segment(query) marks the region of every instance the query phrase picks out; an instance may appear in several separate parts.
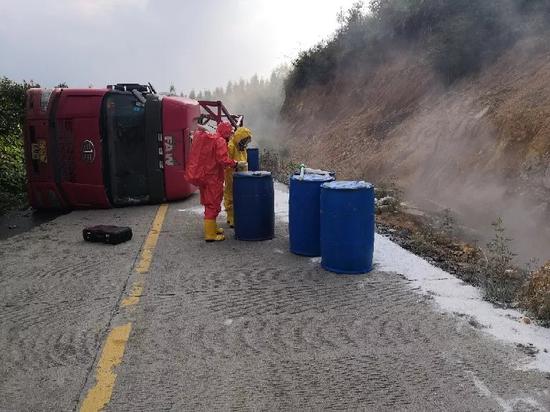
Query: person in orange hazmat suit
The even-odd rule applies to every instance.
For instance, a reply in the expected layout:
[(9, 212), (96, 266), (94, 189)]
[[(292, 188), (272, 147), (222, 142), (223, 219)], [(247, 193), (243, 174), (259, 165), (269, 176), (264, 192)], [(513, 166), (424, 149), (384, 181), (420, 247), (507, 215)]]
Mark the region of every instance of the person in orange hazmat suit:
[[(232, 128), (229, 123), (219, 123), (217, 133), (210, 133), (200, 127), (195, 131), (186, 169), (185, 177), (192, 184), (198, 187), (200, 192), (200, 201), (204, 208), (204, 238), (206, 242), (224, 241), (223, 229), (217, 226), (216, 219), (221, 210), (221, 204), (223, 196), (224, 170), (228, 168), (234, 168), (238, 163), (228, 157), (227, 140), (231, 134)], [(226, 134), (229, 129), (229, 135)]]

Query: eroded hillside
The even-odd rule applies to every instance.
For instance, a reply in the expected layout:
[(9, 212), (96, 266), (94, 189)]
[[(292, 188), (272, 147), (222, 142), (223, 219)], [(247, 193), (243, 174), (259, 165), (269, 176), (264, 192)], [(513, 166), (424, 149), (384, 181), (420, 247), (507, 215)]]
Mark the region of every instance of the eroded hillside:
[(323, 85), (312, 85), (288, 96), (282, 112), (288, 125), (283, 137), (294, 160), (313, 166), (334, 169), (340, 178), (360, 178), (378, 182), (394, 177), (403, 188), (408, 199), (425, 207), (440, 209), (452, 208), (464, 223), (479, 230), (481, 242), (495, 217), (502, 216), (518, 251), (523, 258), (550, 258), (550, 233), (548, 227), (550, 188), (550, 46), (547, 34), (522, 39), (476, 75), (464, 77), (450, 86), (442, 82), (423, 50), (405, 49), (396, 50), (374, 71), (365, 72), (358, 68), (339, 70), (333, 80)]

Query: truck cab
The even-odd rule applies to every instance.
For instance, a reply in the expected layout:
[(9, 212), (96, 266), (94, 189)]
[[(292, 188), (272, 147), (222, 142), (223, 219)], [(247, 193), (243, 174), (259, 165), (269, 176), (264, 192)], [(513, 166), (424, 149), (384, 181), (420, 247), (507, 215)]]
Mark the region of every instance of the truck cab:
[(184, 179), (185, 168), (191, 144), (191, 138), (201, 114), (200, 103), (191, 99), (156, 94), (153, 87), (136, 84), (118, 84), (101, 89), (84, 89), (58, 88), (52, 89), (32, 88), (27, 93), (24, 135), (29, 199), (32, 206), (38, 209), (106, 208), (138, 204), (155, 203), (186, 198), (196, 189)]

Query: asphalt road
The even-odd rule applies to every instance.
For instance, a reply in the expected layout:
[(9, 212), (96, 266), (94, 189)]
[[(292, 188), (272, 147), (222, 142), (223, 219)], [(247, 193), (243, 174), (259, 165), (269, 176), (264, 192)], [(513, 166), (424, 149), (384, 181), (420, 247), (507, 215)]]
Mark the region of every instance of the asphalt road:
[[(550, 379), (545, 373), (516, 370), (518, 359), (527, 356), (513, 347), (495, 341), (464, 319), (439, 312), (429, 298), (416, 294), (401, 275), (376, 271), (366, 276), (337, 276), (321, 270), (316, 262), (289, 254), (286, 224), (278, 222), (275, 240), (253, 243), (230, 240), (212, 245), (201, 240), (201, 217), (196, 212), (197, 196), (159, 211), (159, 206), (73, 212), (0, 242), (0, 411), (53, 411), (92, 410), (102, 407), (107, 411), (214, 410), (535, 411), (550, 410)], [(135, 234), (131, 241), (117, 246), (84, 243), (81, 239), (82, 226), (100, 224), (131, 225)]]

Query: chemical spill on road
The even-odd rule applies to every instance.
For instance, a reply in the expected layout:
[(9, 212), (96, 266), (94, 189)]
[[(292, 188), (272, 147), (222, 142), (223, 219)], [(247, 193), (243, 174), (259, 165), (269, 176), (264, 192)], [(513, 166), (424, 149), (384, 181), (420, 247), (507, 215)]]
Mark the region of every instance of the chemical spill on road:
[[(394, 272), (402, 275), (411, 282), (411, 287), (415, 292), (431, 296), (437, 305), (444, 311), (448, 313), (468, 316), (482, 326), (482, 331), (506, 343), (534, 347), (534, 352), (532, 361), (518, 365), (518, 369), (536, 369), (546, 372), (550, 372), (550, 329), (531, 324), (527, 324), (521, 321), (523, 315), (517, 310), (497, 308), (483, 299), (480, 290), (467, 284), (450, 274), (432, 265), (422, 258), (407, 251), (384, 236), (376, 234), (374, 252), (374, 269), (383, 272)], [(278, 183), (275, 188), (275, 209), (277, 219), (282, 222), (288, 222), (288, 191), (285, 185)], [(316, 264), (320, 263), (320, 258), (312, 258), (311, 263)]]
[[(394, 272), (402, 275), (411, 282), (411, 288), (417, 293), (430, 296), (441, 310), (448, 313), (467, 317), (477, 324), (482, 326), (480, 330), (508, 344), (521, 345), (533, 348), (532, 361), (518, 365), (518, 369), (536, 369), (546, 372), (550, 372), (550, 329), (522, 322), (522, 313), (516, 310), (498, 308), (484, 300), (479, 289), (469, 285), (452, 275), (432, 265), (422, 258), (407, 251), (384, 236), (376, 234), (375, 238), (374, 259), (374, 269), (383, 272)], [(274, 190), (275, 194), (275, 215), (278, 222), (288, 223), (288, 201), (289, 195), (287, 185), (275, 182)], [(180, 211), (202, 214), (202, 207), (187, 208)], [(320, 258), (312, 258), (311, 263), (316, 264), (320, 263)]]

